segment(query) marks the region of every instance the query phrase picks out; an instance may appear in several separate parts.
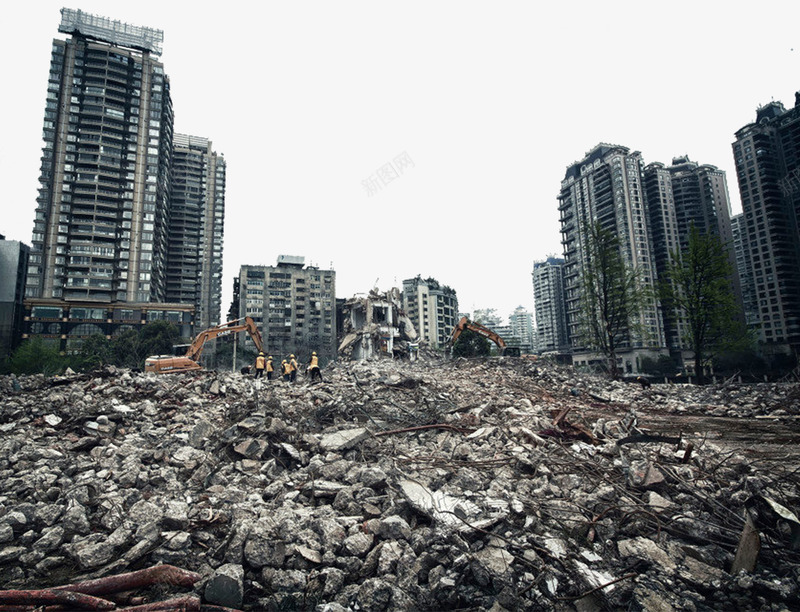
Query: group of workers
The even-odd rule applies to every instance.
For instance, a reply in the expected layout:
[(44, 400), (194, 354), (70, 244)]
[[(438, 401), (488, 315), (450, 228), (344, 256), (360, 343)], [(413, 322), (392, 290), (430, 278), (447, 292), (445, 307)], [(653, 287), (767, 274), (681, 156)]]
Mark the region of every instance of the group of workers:
[[(268, 380), (272, 380), (275, 370), (272, 356), (266, 356), (264, 352), (259, 352), (255, 365), (255, 379), (262, 378), (265, 372)], [(280, 365), (280, 374), (285, 382), (295, 382), (299, 366), (294, 354), (291, 354), (288, 360), (284, 359)], [(322, 382), (322, 376), (317, 354), (314, 350), (308, 362), (307, 372), (312, 382), (317, 378)]]

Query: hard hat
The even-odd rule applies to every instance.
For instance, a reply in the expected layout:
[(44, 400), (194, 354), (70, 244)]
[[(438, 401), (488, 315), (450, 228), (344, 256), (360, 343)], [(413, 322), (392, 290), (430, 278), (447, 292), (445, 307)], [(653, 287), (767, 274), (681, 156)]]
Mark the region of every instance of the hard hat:
[(259, 356), (263, 356), (264, 354), (262, 350), (260, 353), (259, 351)]
[(316, 355), (317, 354), (316, 351), (312, 351), (312, 355)]
[(269, 357), (268, 355), (268, 359), (270, 359), (270, 360), (274, 358), (270, 355)]
[(295, 356), (296, 355), (292, 354), (291, 353), (290, 358), (294, 358)]

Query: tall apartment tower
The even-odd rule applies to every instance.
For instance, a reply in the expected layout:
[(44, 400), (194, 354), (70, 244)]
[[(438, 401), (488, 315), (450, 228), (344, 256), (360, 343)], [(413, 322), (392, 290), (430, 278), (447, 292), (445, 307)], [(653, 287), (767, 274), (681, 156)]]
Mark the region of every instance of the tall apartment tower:
[(447, 344), (458, 321), (458, 302), (455, 290), (431, 278), (423, 280), (420, 276), (403, 281), (403, 308), (416, 327), (420, 338), (434, 347), (443, 347)]
[(163, 35), (159, 30), (137, 27), (70, 9), (63, 9), (59, 32), (72, 35), (68, 40), (53, 40), (44, 124), (40, 182), (26, 290), (26, 297), (108, 302), (139, 302), (164, 301), (166, 292), (166, 255), (169, 178), (173, 133), (173, 114), (169, 81), (158, 58)]
[[(585, 155), (584, 159), (568, 167), (558, 198), (564, 258), (564, 279), (567, 326), (575, 364), (583, 365), (599, 359), (583, 342), (581, 331), (581, 274), (588, 262), (588, 251), (585, 240), (589, 226), (595, 222), (618, 236), (623, 259), (628, 266), (639, 271), (642, 288), (648, 290), (654, 288), (656, 273), (644, 191), (644, 164), (640, 153), (618, 145), (599, 144)], [(637, 327), (643, 331), (628, 330), (628, 340), (622, 350), (629, 354), (621, 356), (623, 371), (637, 371), (639, 356), (656, 356), (664, 345), (663, 327), (657, 301), (649, 297), (641, 310)]]
[[(673, 158), (671, 167), (658, 162), (647, 165), (644, 170), (645, 191), (649, 214), (649, 224), (651, 232), (655, 265), (658, 277), (664, 277), (671, 262), (672, 254), (686, 248), (691, 225), (701, 234), (717, 236), (726, 248), (731, 268), (731, 287), (737, 299), (741, 304), (741, 292), (731, 225), (731, 210), (725, 173), (713, 165), (701, 165), (691, 161), (685, 156)], [(663, 311), (666, 344), (673, 354), (679, 354), (685, 347), (686, 322), (681, 313)]]
[(566, 318), (563, 271), (564, 267), (564, 258), (549, 257), (545, 260), (534, 262), (532, 276), (536, 325), (535, 330), (536, 337), (535, 341), (537, 353), (554, 352), (566, 353), (569, 349), (569, 339)]
[[(313, 350), (325, 361), (334, 360), (337, 352), (335, 289), (335, 271), (305, 265), (304, 257), (280, 255), (276, 266), (241, 266), (239, 276), (239, 317), (251, 316), (260, 328), (265, 349), (279, 362), (290, 354), (294, 354), (301, 359), (307, 360)], [(252, 340), (248, 337), (240, 340), (248, 347), (253, 348)]]
[(522, 306), (518, 306), (509, 317), (509, 325), (512, 333), (512, 337), (518, 338), (520, 342), (520, 347), (524, 353), (533, 353), (535, 348), (534, 338), (533, 315)]
[(745, 233), (744, 218), (744, 212), (731, 217), (731, 222), (734, 250), (736, 257), (736, 265), (741, 287), (743, 312), (748, 329), (754, 329), (758, 328), (759, 314), (758, 299), (756, 295), (749, 250), (744, 248), (743, 237)]
[(751, 321), (758, 332), (763, 346), (768, 352), (785, 353), (800, 348), (800, 225), (800, 92), (797, 92), (794, 108), (788, 110), (779, 102), (772, 102), (758, 109), (755, 122), (747, 125), (736, 132), (733, 150), (742, 205), (743, 217), (740, 227), (740, 236), (753, 293), (757, 300), (756, 321)]
[(168, 245), (166, 284), (166, 299), (170, 302), (195, 304), (195, 320), (197, 328), (202, 330), (219, 323), (221, 314), (222, 255), (224, 222), (226, 166), (225, 158), (213, 151), (211, 142), (205, 138), (175, 133), (173, 141), (171, 196), (169, 208)]

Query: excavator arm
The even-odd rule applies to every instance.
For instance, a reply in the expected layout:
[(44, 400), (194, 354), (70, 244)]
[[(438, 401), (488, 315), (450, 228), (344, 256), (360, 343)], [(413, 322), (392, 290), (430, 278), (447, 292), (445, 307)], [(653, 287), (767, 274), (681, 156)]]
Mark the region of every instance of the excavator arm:
[[(199, 361), (200, 356), (206, 342), (219, 336), (243, 331), (247, 331), (253, 340), (259, 352), (263, 351), (262, 339), (259, 331), (255, 323), (251, 317), (246, 317), (243, 319), (237, 319), (203, 331), (195, 339), (186, 352), (185, 356), (195, 362)], [(245, 323), (238, 323), (243, 320)]]
[(477, 333), (485, 337), (495, 343), (502, 351), (506, 346), (505, 341), (496, 333), (480, 324), (469, 321), (470, 320), (463, 316), (455, 327), (449, 344), (453, 345), (464, 330), (468, 329)]
[(498, 334), (478, 323), (472, 322), (466, 317), (462, 317), (454, 328), (449, 344), (452, 347), (465, 329), (468, 329), (485, 337), (493, 342), (498, 346), (501, 355), (508, 355), (519, 356), (519, 349), (516, 347), (507, 347), (506, 343)]
[(210, 328), (199, 333), (182, 357), (164, 356), (152, 356), (147, 358), (145, 362), (145, 372), (172, 373), (190, 371), (202, 369), (199, 360), (206, 342), (222, 335), (233, 334), (243, 331), (247, 331), (253, 340), (259, 352), (263, 351), (263, 344), (261, 335), (252, 317), (244, 317)]

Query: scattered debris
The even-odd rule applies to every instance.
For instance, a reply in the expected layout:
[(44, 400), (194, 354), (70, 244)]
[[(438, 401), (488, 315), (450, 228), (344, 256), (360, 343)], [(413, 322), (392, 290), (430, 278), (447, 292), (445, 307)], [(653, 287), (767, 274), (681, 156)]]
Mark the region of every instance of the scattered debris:
[[(649, 387), (610, 381), (539, 361), (498, 358), (444, 361), (420, 351), (419, 361), (374, 359), (330, 363), (323, 383), (254, 380), (240, 374), (203, 371), (166, 377), (115, 369), (53, 378), (41, 376), (0, 377), (0, 586), (0, 611), (58, 605), (63, 609), (188, 610), (306, 610), (333, 611), (420, 609), (522, 610), (784, 610), (800, 608), (800, 491), (800, 392), (796, 383), (695, 387), (652, 383)], [(370, 298), (396, 322), (393, 301), (378, 295)], [(394, 337), (392, 353), (403, 352), (402, 335)], [(386, 316), (368, 335), (375, 341)]]

